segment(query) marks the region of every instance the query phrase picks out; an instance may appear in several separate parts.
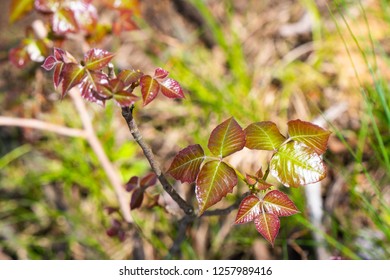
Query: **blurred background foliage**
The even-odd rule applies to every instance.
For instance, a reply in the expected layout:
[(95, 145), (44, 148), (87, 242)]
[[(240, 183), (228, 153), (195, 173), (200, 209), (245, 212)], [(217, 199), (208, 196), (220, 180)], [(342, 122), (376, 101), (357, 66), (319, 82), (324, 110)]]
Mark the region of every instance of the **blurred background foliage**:
[[(324, 126), (333, 132), (325, 158), (328, 168), (328, 176), (321, 184), (321, 196), (324, 213), (320, 228), (311, 220), (304, 188), (286, 190), (302, 213), (282, 220), (281, 231), (272, 249), (251, 225), (234, 226), (235, 211), (226, 216), (197, 219), (187, 231), (187, 237), (180, 246), (182, 259), (315, 259), (319, 258), (390, 259), (390, 106), (389, 88), (390, 40), (390, 0), (337, 1), (311, 0), (218, 1), (214, 0), (145, 0), (141, 2), (141, 15), (136, 19), (141, 29), (105, 40), (97, 46), (116, 52), (115, 64), (120, 68), (135, 68), (151, 73), (156, 65), (169, 70), (172, 77), (180, 82), (188, 95), (184, 101), (158, 101), (145, 108), (136, 107), (136, 117), (144, 137), (152, 147), (165, 171), (175, 154), (187, 145), (197, 143), (206, 146), (209, 134), (218, 123), (233, 115), (244, 128), (251, 122), (273, 120), (285, 133), (287, 120), (299, 118), (310, 122), (325, 116)], [(125, 259), (140, 258), (153, 259), (172, 258), (169, 251), (176, 237), (180, 217), (171, 214), (176, 207), (158, 186), (151, 194), (160, 194), (165, 206), (139, 209), (132, 212), (137, 225), (137, 234), (127, 234), (123, 241), (106, 235), (112, 219), (104, 208), (118, 205), (110, 183), (97, 158), (85, 140), (26, 128), (0, 127), (0, 259)], [(38, 119), (74, 128), (81, 128), (82, 124), (72, 102), (67, 97), (62, 100), (54, 91), (49, 74), (43, 73), (38, 65), (32, 65), (22, 71), (12, 67), (8, 61), (8, 51), (23, 37), (24, 27), (37, 17), (33, 14), (11, 26), (6, 16), (0, 18), (0, 115)], [(132, 140), (118, 108), (110, 103), (105, 109), (93, 104), (87, 104), (96, 132), (110, 159), (120, 172), (124, 183), (132, 176), (143, 176), (149, 171), (147, 163)], [(245, 150), (229, 159), (231, 164), (246, 172), (255, 171), (266, 162), (271, 154)], [(194, 201), (194, 186), (176, 183), (177, 190), (190, 201)], [(240, 185), (219, 207), (229, 206), (246, 189)], [(3, 11), (9, 10), (9, 0), (0, 2)], [(314, 234), (319, 234), (323, 239), (320, 245)], [(80, 52), (75, 45), (69, 43), (68, 47)]]

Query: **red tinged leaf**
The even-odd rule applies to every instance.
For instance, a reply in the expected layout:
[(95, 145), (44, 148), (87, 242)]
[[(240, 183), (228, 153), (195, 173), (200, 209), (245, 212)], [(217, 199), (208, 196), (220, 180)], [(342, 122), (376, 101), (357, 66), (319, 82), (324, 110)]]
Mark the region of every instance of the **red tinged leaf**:
[(43, 68), (47, 71), (48, 71), (52, 70), (57, 63), (59, 63), (55, 57), (53, 56), (48, 56), (45, 60), (43, 64), (42, 65)]
[(135, 95), (126, 91), (118, 91), (120, 92), (116, 92), (113, 97), (118, 106), (124, 107), (128, 107), (135, 103), (139, 98)]
[(80, 86), (81, 90), (81, 96), (88, 101), (98, 103), (102, 105), (104, 103), (100, 97), (105, 97), (107, 97), (103, 95), (107, 92), (105, 90), (109, 83), (108, 78), (106, 74), (102, 72), (96, 72), (86, 71), (86, 74)]
[(284, 136), (280, 133), (275, 123), (268, 121), (260, 122), (251, 124), (245, 129), (246, 137), (246, 147), (250, 149), (265, 150), (275, 150), (286, 140)]
[(56, 65), (54, 69), (53, 76), (53, 81), (55, 88), (58, 88), (59, 85), (62, 81), (63, 77), (62, 70), (65, 64), (61, 62), (57, 64)]
[(62, 90), (62, 96), (63, 96), (73, 87), (77, 85), (82, 82), (83, 79), (85, 74), (85, 69), (79, 65), (77, 64), (72, 63), (68, 63), (63, 66), (62, 75), (63, 73)]
[(160, 87), (159, 83), (149, 75), (145, 75), (140, 78), (141, 94), (142, 92), (143, 101), (143, 105), (145, 106), (155, 99), (159, 93)]
[(45, 13), (53, 13), (58, 9), (60, 5), (58, 0), (35, 0), (34, 5), (35, 3), (35, 9), (40, 12)]
[(137, 10), (139, 5), (139, 1), (137, 0), (104, 0), (104, 3), (111, 8), (119, 10)]
[(161, 68), (156, 68), (155, 71), (154, 78), (157, 79), (164, 79), (168, 76), (169, 72)]
[(139, 177), (135, 176), (132, 176), (127, 183), (126, 182), (125, 188), (127, 192), (130, 192), (139, 187), (140, 183), (139, 181)]
[(19, 68), (21, 68), (25, 67), (26, 64), (31, 61), (31, 60), (25, 47), (16, 47), (18, 48), (14, 48), (9, 51), (9, 59), (11, 63), (15, 66)]
[(78, 26), (72, 10), (68, 8), (61, 8), (57, 10), (56, 10), (52, 18), (52, 28), (55, 33), (60, 35), (65, 34), (70, 32), (72, 33), (78, 31)]
[(289, 198), (287, 195), (282, 192), (277, 190), (274, 190), (269, 192), (264, 196), (263, 201), (263, 205), (266, 212), (276, 214), (274, 215), (281, 216), (290, 216), (299, 213), (299, 211), (295, 205)]
[(262, 179), (264, 175), (262, 169), (262, 167), (260, 167), (258, 171), (257, 171), (255, 175), (258, 179)]
[(221, 161), (215, 160), (206, 163), (201, 169), (196, 180), (196, 195), (199, 206), (199, 215), (203, 214), (204, 211), (210, 207), (218, 202), (229, 193), (231, 193), (234, 187), (237, 183), (237, 176), (234, 169), (230, 167), (225, 163)]
[(161, 89), (161, 91), (166, 97), (174, 99), (175, 98), (184, 98), (184, 94), (182, 89), (179, 83), (176, 81), (172, 79), (169, 78), (160, 83)]
[(87, 69), (95, 71), (100, 70), (106, 66), (111, 61), (114, 56), (115, 55), (105, 50), (94, 48), (93, 48), (86, 53), (84, 57), (85, 66)]
[(247, 174), (246, 173), (246, 177), (245, 179), (247, 183), (247, 184), (251, 185), (255, 185), (257, 182), (257, 178), (254, 176)]
[(216, 156), (218, 156), (222, 158), (234, 153), (243, 149), (245, 145), (245, 134), (240, 125), (236, 122), (234, 118), (230, 118), (216, 127), (212, 132), (209, 139), (208, 146), (209, 150)]
[(281, 147), (273, 156), (270, 162), (270, 173), (283, 184), (288, 187), (296, 187), (317, 182), (326, 177), (326, 169), (320, 156), (312, 149), (298, 142), (290, 142)]
[(12, 0), (10, 5), (9, 14), (9, 19), (10, 23), (13, 23), (22, 17), (33, 9), (34, 0)]
[(268, 183), (265, 181), (261, 179), (258, 179), (258, 181), (257, 186), (256, 184), (257, 189), (262, 190), (266, 190), (272, 187), (273, 185)]
[(280, 222), (279, 218), (275, 214), (263, 212), (254, 219), (254, 222), (257, 230), (266, 240), (272, 244), (272, 246), (274, 245), (274, 241), (276, 237), (278, 234), (280, 227)]
[(116, 35), (118, 35), (122, 33), (122, 32), (131, 31), (139, 29), (138, 26), (133, 19), (133, 14), (135, 14), (131, 11), (126, 11), (123, 10), (119, 11), (119, 16), (113, 21), (112, 26), (112, 32)]
[(139, 80), (143, 75), (143, 73), (139, 71), (131, 70), (124, 70), (119, 73), (117, 78), (123, 82), (125, 86), (125, 87), (129, 86), (133, 83), (138, 82)]
[(177, 180), (179, 180), (184, 183), (185, 182), (191, 183), (194, 182), (199, 172), (201, 165), (205, 158), (204, 152), (202, 148), (199, 144), (191, 145), (184, 149), (179, 152), (175, 157), (168, 170), (168, 173), (172, 176)]
[(144, 189), (142, 188), (137, 188), (139, 189), (135, 189), (132, 194), (130, 204), (130, 208), (133, 210), (140, 207), (142, 203), (144, 196)]
[(157, 180), (157, 177), (155, 173), (150, 173), (146, 175), (146, 176), (141, 179), (140, 186), (143, 188), (147, 188), (156, 184)]
[(252, 194), (244, 198), (240, 204), (236, 217), (235, 222), (235, 224), (240, 224), (247, 223), (252, 221), (262, 212), (261, 209), (261, 202), (259, 198), (255, 195)]
[(328, 140), (331, 132), (309, 122), (302, 121), (298, 119), (299, 120), (288, 121), (288, 131), (290, 138), (296, 141), (300, 142), (313, 149), (320, 155), (326, 151), (327, 147)]
[(70, 1), (68, 5), (69, 7), (72, 11), (75, 19), (77, 23), (78, 28), (85, 31), (89, 33), (92, 33), (95, 29), (97, 24), (98, 16), (97, 11), (94, 5), (87, 3), (90, 1)]

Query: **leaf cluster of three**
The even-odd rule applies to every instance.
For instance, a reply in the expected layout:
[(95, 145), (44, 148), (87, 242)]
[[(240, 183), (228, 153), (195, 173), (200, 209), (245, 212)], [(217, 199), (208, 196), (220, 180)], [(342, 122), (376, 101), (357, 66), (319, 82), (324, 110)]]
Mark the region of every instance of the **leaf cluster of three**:
[[(230, 118), (219, 125), (213, 130), (209, 138), (208, 147), (214, 157), (207, 157), (199, 144), (191, 145), (179, 152), (174, 159), (168, 171), (175, 179), (183, 182), (196, 183), (196, 197), (198, 202), (200, 215), (231, 192), (238, 182), (238, 171), (224, 161), (226, 157), (241, 150), (245, 147), (250, 149), (267, 150), (274, 152), (268, 166), (269, 172), (282, 184), (288, 187), (296, 187), (320, 181), (326, 176), (326, 169), (322, 160), (321, 156), (326, 150), (330, 132), (311, 123), (298, 120), (288, 121), (288, 139), (280, 133), (275, 123), (268, 121), (252, 123), (244, 131), (234, 118)], [(267, 176), (262, 174), (261, 169), (254, 175), (247, 174), (245, 182), (250, 188), (252, 194), (243, 199), (239, 207), (236, 219), (237, 224), (253, 221), (258, 231), (272, 244), (278, 233), (280, 225), (279, 217), (293, 215), (299, 211), (287, 195), (277, 190), (272, 190), (272, 185), (265, 181)]]

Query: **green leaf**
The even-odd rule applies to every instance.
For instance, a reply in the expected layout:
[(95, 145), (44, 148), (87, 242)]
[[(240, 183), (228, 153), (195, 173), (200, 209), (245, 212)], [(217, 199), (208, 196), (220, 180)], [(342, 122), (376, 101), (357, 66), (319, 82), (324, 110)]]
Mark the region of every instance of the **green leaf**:
[(141, 91), (143, 99), (143, 105), (145, 106), (155, 99), (159, 93), (160, 87), (159, 83), (149, 75), (145, 75), (141, 77), (140, 81)]
[(105, 50), (94, 48), (93, 48), (86, 53), (84, 57), (85, 66), (87, 69), (97, 71), (95, 70), (100, 70), (103, 68), (111, 61), (114, 56), (115, 55)]
[(260, 122), (251, 124), (245, 129), (246, 137), (246, 147), (250, 149), (265, 150), (275, 150), (286, 140), (284, 136), (280, 133), (275, 123), (268, 121)]
[(279, 218), (275, 214), (263, 212), (254, 219), (254, 221), (257, 231), (268, 241), (272, 244), (272, 247), (274, 245), (274, 241), (276, 237), (278, 234), (280, 227), (280, 222)]
[(274, 215), (281, 216), (290, 216), (300, 212), (299, 211), (293, 202), (289, 199), (287, 195), (280, 191), (276, 190), (272, 190), (265, 195), (263, 199), (263, 205), (266, 212), (276, 214)]
[(34, 1), (35, 0), (12, 0), (10, 5), (9, 14), (9, 19), (10, 23), (13, 23), (22, 17), (33, 9)]
[(290, 142), (281, 147), (273, 156), (270, 162), (270, 173), (282, 183), (286, 186), (296, 187), (317, 182), (326, 177), (326, 169), (320, 156), (312, 149), (298, 142)]
[(252, 194), (244, 198), (240, 204), (236, 217), (235, 222), (235, 224), (241, 224), (250, 222), (261, 213), (261, 202), (259, 198), (255, 195)]
[(78, 26), (72, 10), (67, 8), (61, 8), (57, 10), (56, 10), (52, 18), (52, 28), (55, 33), (60, 35), (65, 34), (69, 32), (74, 32), (78, 31)]
[(237, 176), (234, 169), (230, 167), (225, 163), (221, 161), (215, 160), (206, 163), (202, 168), (199, 173), (196, 181), (196, 195), (199, 206), (199, 216), (207, 209), (218, 202), (229, 193), (233, 190), (234, 187), (237, 183)]
[(190, 183), (194, 182), (199, 172), (201, 165), (205, 158), (203, 148), (198, 144), (194, 145), (191, 145), (184, 149), (179, 152), (175, 157), (169, 169), (168, 168), (168, 173), (173, 176), (176, 180), (180, 180), (182, 182), (186, 182)]
[(240, 125), (236, 122), (234, 118), (230, 118), (216, 127), (212, 132), (209, 139), (208, 146), (209, 150), (216, 156), (223, 157), (227, 156), (243, 149), (245, 145), (245, 134)]
[(298, 119), (299, 120), (288, 121), (288, 131), (290, 138), (296, 141), (300, 142), (313, 149), (319, 154), (323, 154), (326, 150), (329, 137), (331, 132), (309, 122), (302, 121)]
[(73, 87), (82, 82), (83, 79), (85, 74), (85, 69), (78, 64), (70, 63), (68, 63), (63, 66), (62, 75), (63, 75), (62, 88), (62, 96), (63, 96)]

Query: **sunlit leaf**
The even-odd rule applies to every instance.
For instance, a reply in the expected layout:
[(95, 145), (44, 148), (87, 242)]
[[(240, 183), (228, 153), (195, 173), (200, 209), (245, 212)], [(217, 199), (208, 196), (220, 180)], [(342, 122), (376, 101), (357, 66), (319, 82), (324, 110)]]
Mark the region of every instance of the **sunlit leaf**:
[(35, 9), (40, 12), (45, 13), (54, 13), (60, 6), (60, 1), (56, 0), (35, 0), (34, 3)]
[(294, 141), (282, 146), (273, 156), (270, 162), (270, 173), (282, 183), (286, 186), (295, 187), (302, 185), (310, 184), (322, 180), (326, 175), (326, 169), (320, 156), (310, 148), (300, 143)]
[(143, 73), (139, 71), (131, 70), (122, 70), (118, 75), (118, 79), (122, 81), (126, 87), (138, 81), (143, 75)]
[(159, 93), (160, 87), (159, 83), (149, 75), (145, 75), (141, 77), (140, 81), (141, 91), (143, 99), (143, 105), (145, 106), (155, 99)]
[(250, 222), (261, 213), (261, 202), (259, 198), (255, 195), (252, 194), (244, 198), (240, 204), (236, 217), (235, 222), (237, 224), (241, 224)]
[(216, 156), (225, 157), (238, 151), (242, 150), (245, 145), (245, 134), (240, 125), (236, 122), (234, 118), (230, 118), (216, 127), (212, 132), (209, 139), (208, 146), (209, 150)]
[(98, 72), (86, 71), (87, 75), (85, 75), (80, 85), (81, 91), (81, 96), (88, 101), (96, 103), (100, 105), (104, 105), (104, 100), (112, 98), (112, 96), (106, 96), (108, 84), (109, 83), (108, 78), (106, 74), (102, 72)]
[(142, 203), (144, 196), (144, 191), (146, 191), (142, 188), (138, 188), (133, 191), (130, 202), (130, 208), (133, 210), (140, 207)]
[(246, 173), (246, 177), (245, 179), (247, 183), (247, 184), (251, 185), (255, 185), (257, 182), (257, 178), (254, 176), (247, 174)]
[(200, 145), (196, 144), (197, 145), (191, 145), (184, 149), (179, 152), (175, 157), (169, 169), (168, 168), (168, 173), (172, 175), (176, 180), (179, 180), (184, 183), (185, 182), (191, 183), (194, 182), (199, 172), (202, 163), (205, 157), (203, 149)]
[(225, 163), (221, 161), (214, 160), (206, 163), (201, 169), (198, 175), (196, 182), (196, 195), (199, 206), (199, 213), (200, 215), (207, 209), (218, 202), (229, 193), (232, 192), (233, 188), (237, 183), (237, 176), (234, 169), (230, 167)]
[(10, 5), (9, 16), (9, 20), (11, 23), (15, 23), (14, 22), (22, 17), (33, 9), (34, 0), (12, 0)]
[(143, 188), (147, 188), (156, 184), (157, 180), (157, 177), (155, 173), (150, 173), (146, 175), (146, 176), (141, 179), (140, 186)]
[(53, 14), (52, 21), (52, 28), (54, 32), (61, 35), (70, 32), (76, 32), (78, 29), (78, 27), (76, 19), (75, 19), (73, 11), (67, 8), (60, 8)]
[(77, 64), (72, 63), (68, 63), (63, 66), (62, 75), (63, 75), (62, 88), (62, 96), (63, 96), (73, 87), (82, 82), (83, 79), (85, 74), (85, 69), (79, 65)]
[(155, 71), (154, 78), (157, 79), (163, 79), (167, 77), (169, 73), (169, 72), (165, 70), (162, 68), (156, 68)]
[(122, 107), (128, 107), (135, 103), (138, 99), (138, 96), (126, 91), (119, 91), (114, 94), (114, 99), (117, 104)]
[(265, 195), (263, 199), (263, 204), (264, 208), (268, 213), (272, 213), (278, 216), (290, 216), (300, 212), (299, 211), (295, 205), (289, 198), (287, 195), (280, 191), (276, 190), (272, 190)]
[(114, 56), (115, 55), (105, 50), (94, 48), (93, 48), (86, 53), (84, 57), (85, 66), (87, 69), (97, 71), (95, 70), (100, 70), (103, 68), (111, 61)]
[(288, 131), (290, 138), (296, 141), (303, 143), (309, 147), (315, 150), (318, 154), (322, 154), (326, 151), (327, 147), (327, 143), (331, 132), (309, 122), (302, 121), (298, 119), (299, 120), (288, 121)]
[(254, 221), (257, 231), (268, 241), (273, 245), (275, 239), (278, 234), (280, 227), (280, 222), (279, 218), (275, 214), (263, 212), (254, 219)]
[(285, 137), (280, 133), (275, 123), (268, 121), (260, 122), (251, 124), (245, 129), (246, 137), (246, 147), (250, 149), (267, 150), (275, 150), (285, 141)]
[(49, 71), (53, 69), (58, 62), (58, 60), (53, 56), (48, 56), (45, 60), (43, 64), (42, 65), (43, 68), (47, 71)]
[(184, 94), (182, 89), (179, 83), (176, 81), (172, 79), (169, 78), (160, 83), (161, 91), (166, 97), (171, 98), (184, 98)]
[(78, 28), (85, 31), (89, 33), (93, 32), (97, 24), (98, 14), (97, 16), (97, 11), (94, 5), (91, 4), (86, 1), (70, 1), (68, 5), (68, 6), (72, 11), (75, 19), (77, 23)]

